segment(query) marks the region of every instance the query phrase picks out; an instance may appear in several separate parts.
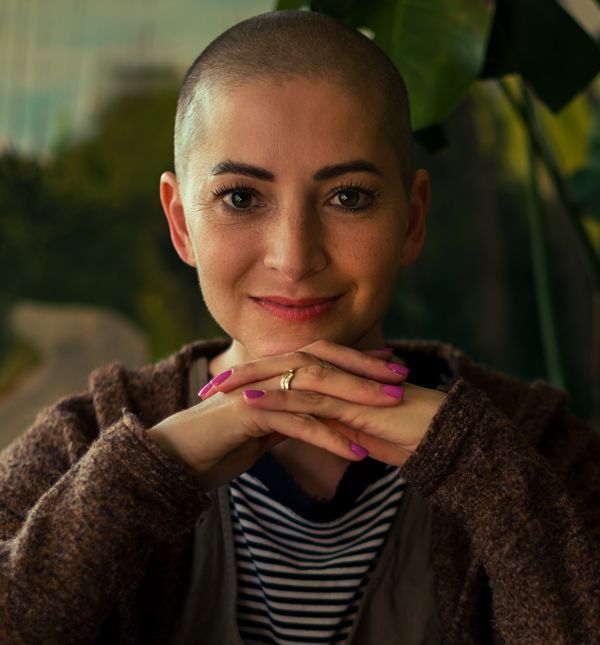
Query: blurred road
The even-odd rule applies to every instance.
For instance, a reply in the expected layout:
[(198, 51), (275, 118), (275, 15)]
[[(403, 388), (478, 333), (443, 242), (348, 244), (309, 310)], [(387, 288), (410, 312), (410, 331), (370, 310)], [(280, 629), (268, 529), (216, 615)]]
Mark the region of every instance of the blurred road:
[(115, 360), (122, 361), (126, 367), (136, 367), (147, 363), (149, 352), (144, 335), (122, 316), (109, 310), (81, 306), (51, 305), (27, 301), (22, 301), (15, 306), (9, 316), (9, 323), (16, 335), (36, 346), (42, 357), (42, 363), (25, 377), (17, 389), (0, 399), (0, 450), (28, 427), (42, 408), (51, 404), (64, 395), (87, 389), (88, 375), (95, 368)]

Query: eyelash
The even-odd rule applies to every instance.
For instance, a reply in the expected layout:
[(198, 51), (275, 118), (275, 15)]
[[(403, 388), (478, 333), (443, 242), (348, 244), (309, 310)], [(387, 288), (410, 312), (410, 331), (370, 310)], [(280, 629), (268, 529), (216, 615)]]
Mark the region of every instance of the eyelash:
[[(366, 185), (360, 181), (350, 181), (336, 187), (332, 192), (331, 199), (340, 193), (345, 191), (354, 190), (362, 193), (368, 197), (371, 201), (366, 205), (356, 208), (349, 208), (338, 205), (333, 206), (337, 209), (343, 212), (350, 212), (355, 213), (360, 212), (369, 208), (374, 200), (378, 197), (378, 192), (372, 187)], [(258, 196), (258, 192), (253, 188), (244, 184), (237, 183), (220, 186), (213, 190), (214, 197), (218, 198), (234, 192), (243, 192), (251, 194), (253, 196)], [(245, 209), (237, 209), (221, 201), (221, 206), (229, 212), (235, 215), (241, 215), (253, 212), (257, 207), (252, 207)]]

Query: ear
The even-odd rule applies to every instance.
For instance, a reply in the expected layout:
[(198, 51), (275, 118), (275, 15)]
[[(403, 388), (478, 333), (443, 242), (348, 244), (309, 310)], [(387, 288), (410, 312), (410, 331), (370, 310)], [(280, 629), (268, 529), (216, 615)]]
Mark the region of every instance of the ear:
[(426, 170), (420, 168), (416, 173), (411, 188), (409, 197), (408, 224), (403, 243), (400, 266), (404, 267), (409, 265), (417, 259), (420, 253), (424, 243), (426, 231), (426, 220), (430, 197), (430, 183), (429, 176)]
[(181, 198), (179, 185), (176, 177), (173, 172), (166, 172), (161, 175), (160, 182), (160, 198), (164, 213), (168, 221), (172, 243), (180, 258), (187, 264), (191, 266), (196, 266), (191, 240), (188, 230)]

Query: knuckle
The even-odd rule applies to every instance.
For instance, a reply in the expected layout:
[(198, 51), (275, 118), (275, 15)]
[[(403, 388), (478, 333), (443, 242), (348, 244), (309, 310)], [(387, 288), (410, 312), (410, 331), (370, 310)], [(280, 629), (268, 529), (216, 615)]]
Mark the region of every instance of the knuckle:
[(381, 387), (377, 382), (369, 380), (364, 379), (360, 379), (358, 388), (361, 396), (367, 399), (371, 399), (375, 396), (377, 396), (381, 393), (379, 391)]
[(292, 413), (292, 417), (297, 426), (301, 428), (307, 428), (313, 426), (314, 420), (312, 416), (308, 414), (304, 413)]
[(326, 369), (323, 364), (319, 363), (313, 363), (301, 369), (312, 380), (318, 382), (323, 381), (326, 377)]
[(314, 361), (314, 357), (310, 353), (300, 350), (296, 350), (298, 351), (293, 352), (294, 359), (298, 362), (299, 365), (305, 365), (309, 364)]
[(252, 413), (252, 412), (256, 408), (252, 408), (245, 403), (242, 393), (241, 395), (236, 396), (233, 402), (233, 407), (236, 414), (241, 416)]
[(283, 356), (286, 362), (288, 362), (295, 368), (298, 366), (306, 364), (308, 354), (301, 350), (298, 350), (286, 353)]
[(302, 393), (304, 401), (311, 407), (317, 407), (323, 400), (323, 395), (318, 392), (308, 390)]

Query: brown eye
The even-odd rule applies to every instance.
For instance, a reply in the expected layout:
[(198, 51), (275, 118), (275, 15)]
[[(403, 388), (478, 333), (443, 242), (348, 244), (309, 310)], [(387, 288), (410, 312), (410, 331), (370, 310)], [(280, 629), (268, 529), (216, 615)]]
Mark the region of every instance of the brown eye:
[(341, 205), (352, 208), (359, 205), (360, 199), (360, 195), (359, 191), (355, 190), (345, 190), (337, 194)]
[(254, 196), (251, 192), (245, 191), (232, 191), (229, 195), (230, 201), (230, 205), (237, 209), (245, 209), (249, 208), (253, 205), (252, 202)]
[(337, 206), (338, 208), (350, 210), (360, 210), (369, 206), (373, 200), (373, 196), (371, 193), (361, 189), (349, 188), (343, 188), (336, 192), (332, 199), (332, 205)]

